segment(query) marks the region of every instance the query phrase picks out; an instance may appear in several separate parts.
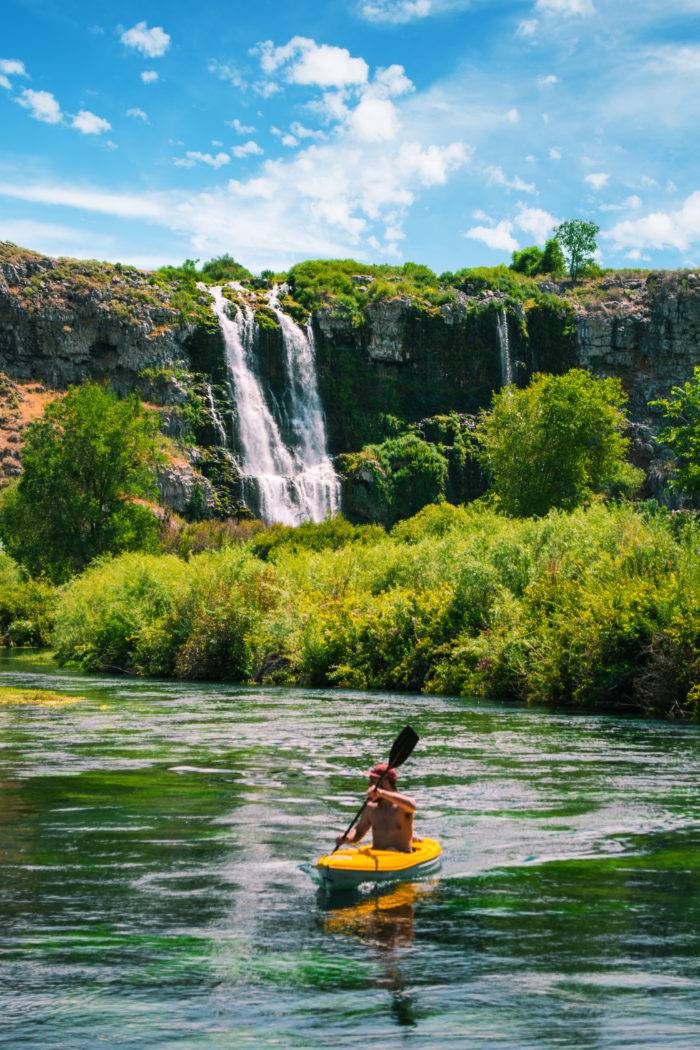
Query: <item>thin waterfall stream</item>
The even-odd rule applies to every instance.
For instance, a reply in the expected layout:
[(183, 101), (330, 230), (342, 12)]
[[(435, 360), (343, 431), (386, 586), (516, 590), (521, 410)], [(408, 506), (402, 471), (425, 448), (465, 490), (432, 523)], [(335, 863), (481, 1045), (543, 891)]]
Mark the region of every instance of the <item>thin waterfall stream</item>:
[(280, 410), (285, 418), (276, 419), (254, 365), (257, 328), (253, 307), (242, 299), (242, 305), (230, 304), (220, 286), (210, 289), (214, 299), (213, 308), (220, 322), (224, 339), (233, 413), (236, 427), (246, 504), (265, 521), (293, 525), (309, 520), (319, 522), (339, 509), (339, 483), (327, 450), (324, 420), (317, 386), (313, 337), (310, 324), (305, 332), (280, 308), (277, 288), (269, 294), (270, 307), (278, 318), (285, 354), (287, 406)]
[(514, 374), (513, 363), (510, 345), (508, 323), (507, 311), (503, 309), (498, 311), (497, 318), (497, 330), (500, 354), (501, 372), (501, 378), (502, 386), (506, 386), (511, 385), (514, 381)]

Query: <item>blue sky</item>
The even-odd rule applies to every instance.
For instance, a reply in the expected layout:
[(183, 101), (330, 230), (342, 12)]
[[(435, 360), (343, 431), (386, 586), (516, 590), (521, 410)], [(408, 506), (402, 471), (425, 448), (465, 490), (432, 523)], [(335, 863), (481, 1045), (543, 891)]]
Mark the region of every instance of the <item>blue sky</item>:
[(586, 217), (601, 225), (601, 260), (611, 266), (696, 266), (700, 260), (700, 0), (328, 0), (182, 3), (57, 0), (5, 0), (0, 48), (0, 238), (52, 253), (111, 259), (150, 266), (230, 252), (253, 269), (285, 267), (303, 257), (351, 256), (372, 261), (420, 260), (439, 270), (509, 261), (512, 248), (543, 242), (558, 219)]

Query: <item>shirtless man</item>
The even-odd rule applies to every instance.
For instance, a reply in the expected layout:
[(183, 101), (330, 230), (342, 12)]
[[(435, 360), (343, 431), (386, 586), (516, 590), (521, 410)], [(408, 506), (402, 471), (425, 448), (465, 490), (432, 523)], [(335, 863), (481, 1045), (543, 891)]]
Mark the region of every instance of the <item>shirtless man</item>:
[[(345, 839), (339, 835), (335, 844), (359, 842), (371, 827), (374, 849), (410, 852), (413, 835), (413, 826), (416, 803), (412, 797), (396, 792), (397, 774), (393, 769), (387, 773), (387, 763), (378, 763), (369, 770), (368, 775), (370, 786), (367, 792), (368, 803), (358, 822)], [(378, 787), (378, 782), (383, 775), (383, 787)]]

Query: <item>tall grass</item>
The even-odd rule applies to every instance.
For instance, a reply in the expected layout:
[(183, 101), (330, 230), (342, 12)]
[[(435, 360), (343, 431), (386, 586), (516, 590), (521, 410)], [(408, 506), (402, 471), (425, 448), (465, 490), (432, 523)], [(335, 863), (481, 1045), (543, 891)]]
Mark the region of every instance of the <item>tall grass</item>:
[(464, 508), (431, 505), (387, 534), (377, 531), (334, 548), (315, 549), (312, 535), (305, 546), (279, 532), (275, 544), (256, 544), (193, 555), (187, 563), (171, 556), (126, 555), (99, 563), (64, 589), (57, 613), (56, 642), (60, 659), (93, 669), (118, 666), (130, 672), (186, 677), (425, 691), (562, 704), (611, 706), (686, 717), (697, 713), (700, 676), (700, 529), (691, 516), (600, 504), (570, 513), (553, 512), (541, 519), (513, 520), (477, 503)]

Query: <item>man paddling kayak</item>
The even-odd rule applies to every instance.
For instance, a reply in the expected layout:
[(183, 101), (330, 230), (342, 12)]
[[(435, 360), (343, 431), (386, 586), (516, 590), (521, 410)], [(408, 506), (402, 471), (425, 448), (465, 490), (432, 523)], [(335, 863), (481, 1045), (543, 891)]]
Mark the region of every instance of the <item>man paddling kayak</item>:
[[(361, 840), (371, 827), (372, 831), (374, 849), (404, 852), (411, 852), (413, 838), (413, 827), (416, 804), (412, 797), (396, 792), (397, 776), (395, 769), (387, 769), (387, 764), (383, 762), (375, 765), (367, 773), (370, 785), (367, 792), (368, 802), (357, 824), (346, 836), (337, 836), (336, 845), (346, 842), (355, 843)], [(389, 789), (377, 786), (381, 778), (383, 784), (389, 784)]]

